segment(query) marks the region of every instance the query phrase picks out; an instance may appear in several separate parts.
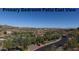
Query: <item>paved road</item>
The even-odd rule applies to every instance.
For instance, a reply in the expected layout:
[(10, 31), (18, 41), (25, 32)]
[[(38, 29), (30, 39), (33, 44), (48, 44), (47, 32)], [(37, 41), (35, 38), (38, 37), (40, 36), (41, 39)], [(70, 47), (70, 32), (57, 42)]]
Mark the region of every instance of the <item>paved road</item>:
[[(35, 45), (31, 45), (27, 47), (30, 49), (27, 50), (31, 51), (35, 51), (43, 49), (47, 49), (48, 47), (51, 48), (51, 44), (53, 48), (54, 47), (56, 47), (53, 45), (52, 44), (56, 44), (54, 43), (58, 42), (62, 40), (62, 38), (60, 38), (54, 41), (49, 42), (45, 44), (39, 46)], [(52, 50), (54, 49), (55, 50), (54, 48)]]
[(56, 51), (58, 48), (58, 52), (59, 50), (63, 50), (62, 47), (64, 44), (65, 43), (66, 43), (68, 38), (66, 36), (62, 36), (64, 37), (61, 37), (55, 41), (54, 41), (47, 43), (44, 45), (38, 48), (35, 48), (34, 51)]
[(52, 41), (43, 45), (39, 47), (34, 49), (34, 51), (39, 50), (40, 48), (40, 50), (44, 48), (47, 49), (45, 47), (49, 46), (50, 48), (50, 45), (55, 43), (61, 40), (61, 38), (57, 39), (56, 41)]

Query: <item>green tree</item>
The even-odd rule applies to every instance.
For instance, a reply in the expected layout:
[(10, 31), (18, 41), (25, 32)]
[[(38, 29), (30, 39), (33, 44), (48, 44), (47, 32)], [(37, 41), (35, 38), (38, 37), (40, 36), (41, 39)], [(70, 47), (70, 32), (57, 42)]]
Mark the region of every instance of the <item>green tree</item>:
[(13, 43), (12, 39), (6, 39), (5, 41), (4, 39), (3, 46), (5, 48), (12, 48), (13, 47)]
[(68, 41), (68, 45), (70, 48), (74, 48), (77, 47), (78, 42), (77, 41), (75, 38), (73, 38)]
[(58, 39), (61, 35), (59, 33), (55, 32), (47, 32), (44, 34), (44, 38), (47, 39), (49, 40), (47, 41)]
[(40, 36), (37, 36), (36, 41), (36, 43), (44, 43), (44, 38)]

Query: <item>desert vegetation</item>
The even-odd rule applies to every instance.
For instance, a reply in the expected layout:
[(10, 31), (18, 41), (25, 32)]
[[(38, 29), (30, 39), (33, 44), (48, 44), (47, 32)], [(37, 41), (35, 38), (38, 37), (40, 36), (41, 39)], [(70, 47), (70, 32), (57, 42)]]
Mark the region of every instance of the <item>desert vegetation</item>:
[(12, 27), (8, 26), (10, 27), (7, 26), (3, 27), (4, 26), (0, 26), (0, 37), (1, 35), (0, 39), (4, 38), (3, 39), (5, 40), (0, 40), (0, 47), (4, 50), (8, 50), (12, 49), (12, 48), (16, 50), (16, 48), (18, 48), (23, 51), (26, 50), (26, 52), (29, 48), (28, 47), (32, 45), (36, 46), (40, 46), (52, 41), (54, 41), (58, 39), (64, 35), (66, 35), (68, 38), (67, 43), (66, 41), (62, 47), (64, 47), (62, 49), (66, 51), (70, 50), (77, 51), (79, 50), (79, 29), (78, 28), (76, 29), (55, 29), (41, 28), (24, 28)]

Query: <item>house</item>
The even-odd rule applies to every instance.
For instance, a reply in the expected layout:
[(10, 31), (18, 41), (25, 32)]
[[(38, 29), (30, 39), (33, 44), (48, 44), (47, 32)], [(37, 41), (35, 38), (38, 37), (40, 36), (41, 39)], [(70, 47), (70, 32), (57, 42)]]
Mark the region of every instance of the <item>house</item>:
[(12, 34), (12, 31), (6, 31), (7, 34)]

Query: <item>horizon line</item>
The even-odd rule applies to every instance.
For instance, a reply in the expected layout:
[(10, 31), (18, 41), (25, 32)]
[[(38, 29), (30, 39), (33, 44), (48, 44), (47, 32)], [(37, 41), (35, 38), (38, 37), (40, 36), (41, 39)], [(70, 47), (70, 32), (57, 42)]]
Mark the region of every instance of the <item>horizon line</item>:
[(10, 25), (4, 24), (0, 24), (0, 26), (9, 26), (14, 27), (25, 28), (49, 28), (53, 29), (51, 28), (58, 29), (74, 29), (79, 28), (78, 26), (76, 27), (45, 27), (47, 26), (43, 27), (41, 25), (41, 27), (29, 26), (22, 26)]

